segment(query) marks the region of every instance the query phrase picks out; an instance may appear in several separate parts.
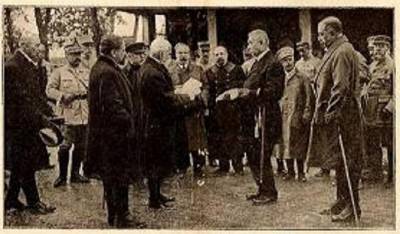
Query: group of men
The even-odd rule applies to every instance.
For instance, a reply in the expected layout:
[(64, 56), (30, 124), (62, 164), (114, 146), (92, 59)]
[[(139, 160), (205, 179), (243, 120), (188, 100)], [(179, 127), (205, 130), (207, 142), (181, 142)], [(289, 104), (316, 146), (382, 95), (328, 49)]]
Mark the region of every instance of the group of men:
[[(308, 42), (297, 43), (296, 48), (302, 58), (296, 64), (294, 49), (286, 45), (273, 54), (269, 47), (269, 39), (265, 30), (257, 29), (250, 32), (244, 54), (245, 61), (240, 67), (229, 60), (227, 48), (220, 46), (214, 48), (210, 57), (210, 44), (202, 42), (198, 44), (200, 59), (192, 61), (190, 47), (182, 42), (174, 46), (176, 60), (171, 59), (172, 45), (162, 37), (158, 37), (148, 46), (141, 42), (133, 42), (114, 35), (103, 36), (99, 46), (99, 56), (95, 59), (93, 42), (87, 37), (73, 38), (64, 44), (67, 64), (51, 72), (45, 91), (39, 77), (37, 45), (28, 40), (21, 42), (21, 48), (5, 65), (6, 103), (6, 154), (11, 172), (10, 187), (6, 197), (6, 209), (26, 207), (17, 199), (21, 187), (27, 198), (28, 208), (42, 214), (53, 212), (55, 208), (40, 202), (33, 173), (40, 168), (37, 155), (47, 156), (46, 150), (36, 133), (46, 125), (47, 116), (61, 116), (65, 120), (62, 129), (64, 139), (58, 150), (59, 174), (53, 187), (66, 186), (69, 156), (72, 148), (71, 183), (88, 183), (90, 177), (103, 180), (109, 225), (118, 227), (143, 226), (129, 211), (128, 187), (132, 183), (147, 178), (149, 191), (149, 207), (155, 209), (169, 206), (176, 199), (160, 193), (163, 179), (175, 173), (184, 175), (190, 164), (190, 154), (192, 158), (194, 176), (203, 177), (207, 154), (211, 166), (219, 166), (214, 175), (224, 176), (230, 171), (230, 159), (236, 174), (243, 175), (243, 154), (247, 156), (249, 166), (258, 188), (256, 192), (245, 197), (255, 205), (265, 205), (277, 201), (278, 197), (270, 156), (278, 153), (278, 173), (283, 173), (283, 159), (288, 169), (283, 178), (287, 180), (295, 178), (294, 160), (297, 160), (298, 181), (306, 182), (304, 165), (306, 158), (311, 166), (316, 160), (323, 173), (330, 170), (323, 167), (321, 158), (333, 159), (336, 172), (337, 200), (328, 211), (334, 221), (350, 221), (360, 217), (358, 186), (361, 175), (363, 146), (369, 156), (366, 165), (373, 165), (370, 174), (378, 173), (382, 164), (381, 145), (388, 147), (389, 154), (392, 158), (393, 63), (390, 57), (390, 38), (383, 36), (370, 37), (371, 55), (370, 76), (361, 92), (360, 74), (362, 73), (360, 56), (343, 33), (342, 23), (335, 17), (327, 17), (318, 24), (318, 40), (326, 50), (322, 60), (313, 57)], [(194, 95), (178, 92), (188, 82), (201, 82), (201, 90)], [(393, 161), (389, 160), (389, 181), (393, 176)], [(48, 97), (54, 104), (54, 115), (46, 102)]]

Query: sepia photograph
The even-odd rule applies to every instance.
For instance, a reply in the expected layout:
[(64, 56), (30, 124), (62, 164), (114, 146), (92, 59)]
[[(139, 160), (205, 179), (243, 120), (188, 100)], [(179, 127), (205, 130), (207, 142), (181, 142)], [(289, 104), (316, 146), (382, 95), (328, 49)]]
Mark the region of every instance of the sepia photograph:
[(396, 230), (395, 113), (394, 81), (395, 75), (395, 7), (321, 7), (267, 6), (189, 6), (1, 5), (2, 38), (1, 61), (3, 155), (2, 160), (3, 230), (47, 229), (211, 230)]

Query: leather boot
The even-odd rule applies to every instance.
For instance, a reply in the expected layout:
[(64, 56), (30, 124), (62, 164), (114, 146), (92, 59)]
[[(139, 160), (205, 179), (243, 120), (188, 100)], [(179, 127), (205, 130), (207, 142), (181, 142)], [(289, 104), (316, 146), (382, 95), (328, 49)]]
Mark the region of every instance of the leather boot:
[(59, 169), (59, 176), (54, 183), (54, 187), (57, 188), (55, 187), (65, 186), (66, 184), (68, 167), (69, 155), (69, 149), (60, 147), (60, 149), (58, 153)]

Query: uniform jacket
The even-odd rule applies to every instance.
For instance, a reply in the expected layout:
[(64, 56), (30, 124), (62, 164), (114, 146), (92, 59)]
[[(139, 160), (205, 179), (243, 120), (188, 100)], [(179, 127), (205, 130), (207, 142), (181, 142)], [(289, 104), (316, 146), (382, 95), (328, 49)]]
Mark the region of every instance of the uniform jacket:
[[(56, 101), (56, 107), (55, 114), (65, 118), (65, 124), (70, 125), (76, 125), (87, 124), (88, 113), (88, 109), (87, 94), (89, 82), (89, 70), (80, 65), (76, 69), (67, 64), (53, 71), (53, 72), (48, 82), (46, 89), (47, 96), (55, 101)], [(70, 103), (66, 104), (62, 102), (62, 97), (66, 94), (73, 94), (77, 97)]]
[(307, 151), (309, 132), (314, 100), (310, 82), (307, 77), (305, 77), (294, 68), (292, 71), (286, 74), (284, 93), (281, 100), (282, 114), (282, 135), (284, 148), (283, 153), (284, 158), (298, 158), (305, 159)]
[(255, 138), (256, 121), (254, 117), (259, 116), (259, 107), (265, 107), (267, 111), (264, 121), (265, 127), (265, 140), (269, 143), (275, 143), (281, 136), (282, 128), (281, 130), (282, 123), (281, 112), (279, 102), (283, 94), (285, 73), (281, 64), (276, 59), (272, 52), (268, 51), (265, 55), (255, 61), (244, 84), (244, 88), (247, 88), (251, 90), (249, 97), (245, 98), (242, 103), (243, 117), (243, 121), (245, 124), (245, 137)]
[[(348, 41), (346, 37), (342, 36), (335, 41), (328, 49), (321, 62), (321, 65), (316, 75), (316, 89), (317, 93), (315, 109), (313, 120), (313, 137), (309, 157), (311, 166), (316, 162), (318, 166), (321, 161), (321, 157), (339, 157), (340, 151), (338, 137), (338, 129), (342, 130), (343, 140), (350, 148), (347, 149), (349, 158), (354, 159), (355, 152), (359, 150), (360, 134), (360, 110), (357, 101), (357, 90), (359, 71), (359, 64), (358, 57), (353, 47)], [(351, 139), (347, 138), (351, 135)]]
[(392, 115), (390, 114), (384, 114), (385, 110), (390, 109), (389, 105), (392, 105), (393, 87), (394, 67), (394, 63), (391, 57), (388, 54), (383, 61), (375, 61), (370, 65), (369, 70), (371, 75), (371, 79), (365, 88), (365, 92), (362, 99), (365, 120), (367, 125), (379, 127), (387, 126), (391, 127), (393, 122)]
[(148, 57), (141, 67), (141, 80), (140, 89), (142, 94), (144, 111), (143, 116), (144, 123), (137, 123), (145, 126), (144, 136), (145, 166), (147, 175), (151, 177), (164, 177), (171, 174), (174, 166), (173, 151), (173, 139), (171, 135), (176, 117), (181, 113), (185, 112), (189, 107), (190, 101), (189, 97), (175, 94), (173, 84), (170, 76), (166, 67), (162, 64), (151, 57)]
[(4, 108), (5, 114), (5, 162), (5, 168), (9, 169), (16, 166), (21, 171), (27, 169), (32, 170), (36, 170), (41, 167), (40, 162), (46, 161), (44, 159), (48, 157), (46, 147), (39, 137), (39, 130), (46, 126), (42, 116), (51, 116), (52, 112), (46, 101), (46, 97), (41, 86), (41, 82), (38, 69), (19, 49), (4, 65), (4, 78), (5, 104)]
[(230, 89), (242, 87), (245, 79), (245, 76), (241, 67), (236, 65), (229, 61), (225, 66), (221, 68), (216, 65), (214, 65), (206, 71), (204, 79), (204, 93), (208, 100), (207, 103), (210, 112), (210, 132), (225, 135), (240, 135), (240, 106), (238, 100), (231, 101), (227, 100), (216, 102), (216, 98), (221, 94)]
[[(185, 125), (186, 129), (186, 134), (183, 134), (187, 137), (188, 149), (190, 151), (195, 151), (206, 148), (206, 138), (204, 116), (202, 110), (199, 110), (185, 117), (184, 118)], [(201, 81), (203, 76), (203, 71), (201, 67), (189, 62), (185, 69), (176, 64), (170, 68), (169, 73), (170, 71), (172, 81), (174, 86), (180, 86), (182, 85), (191, 78)]]
[(298, 61), (297, 61), (295, 66), (299, 72), (304, 74), (304, 76), (308, 78), (312, 84), (313, 83), (314, 83), (315, 76), (321, 61), (317, 58), (312, 55), (309, 56), (311, 57), (307, 60), (304, 60), (304, 58), (302, 58)]
[(132, 100), (132, 87), (127, 78), (119, 66), (110, 57), (104, 56), (99, 56), (99, 58), (93, 67), (90, 74), (89, 91), (89, 111), (88, 126), (87, 149), (87, 160), (86, 164), (87, 168), (85, 171), (88, 175), (99, 174), (103, 180), (118, 184), (127, 184), (141, 176), (141, 159), (135, 152), (136, 145), (135, 138), (135, 117), (137, 113)]

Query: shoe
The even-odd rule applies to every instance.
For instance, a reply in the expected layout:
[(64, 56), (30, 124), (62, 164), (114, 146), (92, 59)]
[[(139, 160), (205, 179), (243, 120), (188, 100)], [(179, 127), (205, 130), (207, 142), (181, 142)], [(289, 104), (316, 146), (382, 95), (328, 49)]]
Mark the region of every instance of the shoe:
[(219, 169), (218, 169), (211, 174), (215, 177), (220, 177), (227, 176), (228, 174), (228, 172), (227, 171), (223, 171)]
[(275, 196), (269, 196), (262, 195), (258, 196), (259, 197), (253, 199), (253, 204), (254, 206), (258, 206), (265, 205), (273, 203), (277, 201), (277, 197)]
[(162, 208), (161, 203), (158, 201), (149, 201), (149, 205), (148, 206), (149, 208), (157, 210)]
[(146, 224), (145, 223), (138, 220), (129, 213), (127, 213), (122, 217), (118, 217), (116, 221), (116, 225), (114, 225), (118, 228), (126, 228), (130, 227), (139, 228), (145, 228), (146, 226)]
[(290, 180), (295, 179), (295, 175), (288, 173), (284, 175), (282, 179), (285, 181), (289, 181)]
[(329, 177), (330, 175), (330, 171), (328, 170), (321, 169), (313, 176), (320, 178), (325, 177)]
[(49, 164), (44, 166), (40, 169), (45, 170), (50, 170), (56, 167), (54, 166), (56, 165), (53, 165)]
[(216, 160), (211, 160), (210, 165), (212, 167), (218, 167), (218, 164)]
[(37, 202), (36, 204), (27, 206), (27, 208), (31, 213), (41, 215), (52, 213), (56, 210), (56, 208), (52, 206), (46, 204), (42, 202)]
[(8, 210), (15, 209), (19, 211), (21, 211), (25, 209), (26, 207), (26, 205), (17, 199), (17, 200), (10, 202), (6, 201), (5, 204), (5, 209)]
[(59, 177), (55, 180), (54, 185), (55, 188), (62, 186), (66, 186), (67, 183), (66, 178), (60, 177)]
[(306, 178), (305, 174), (299, 174), (298, 177), (298, 181), (300, 182), (304, 182), (302, 183), (307, 182), (307, 178)]
[(160, 194), (159, 202), (162, 204), (165, 204), (169, 202), (173, 202), (175, 201), (175, 197), (170, 196), (172, 197), (170, 197), (162, 194)]
[(346, 204), (344, 200), (343, 199), (339, 199), (335, 201), (329, 208), (323, 210), (318, 214), (325, 215), (336, 215), (340, 213), (345, 208)]
[(90, 181), (90, 179), (84, 176), (78, 174), (76, 175), (71, 176), (71, 183), (89, 183)]
[[(331, 218), (332, 222), (354, 222), (355, 220), (355, 216), (351, 205), (346, 205), (346, 207), (338, 214), (332, 214)], [(358, 218), (360, 218), (361, 212), (362, 211), (358, 212)]]
[(250, 194), (246, 195), (246, 200), (250, 201), (255, 199), (259, 197), (261, 195), (258, 193), (256, 194)]

